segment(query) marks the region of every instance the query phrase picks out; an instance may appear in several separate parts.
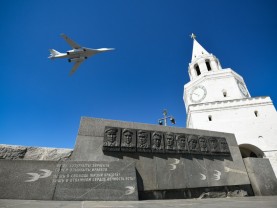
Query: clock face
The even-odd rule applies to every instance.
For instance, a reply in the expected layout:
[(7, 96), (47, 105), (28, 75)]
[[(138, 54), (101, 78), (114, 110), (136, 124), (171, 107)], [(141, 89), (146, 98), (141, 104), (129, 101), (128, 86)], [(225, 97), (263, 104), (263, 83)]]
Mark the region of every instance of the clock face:
[(207, 92), (205, 87), (200, 85), (198, 86), (197, 86), (191, 90), (190, 97), (191, 102), (195, 103), (199, 103), (199, 102), (203, 101), (206, 96)]
[(248, 93), (243, 83), (239, 81), (238, 82), (237, 80), (238, 86), (240, 90), (244, 96), (248, 96)]

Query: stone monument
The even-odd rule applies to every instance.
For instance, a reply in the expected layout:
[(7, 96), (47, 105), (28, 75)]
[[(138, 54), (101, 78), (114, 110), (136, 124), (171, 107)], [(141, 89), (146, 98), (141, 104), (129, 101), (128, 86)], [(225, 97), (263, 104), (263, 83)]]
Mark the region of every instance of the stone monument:
[[(253, 195), (248, 176), (235, 138), (233, 134), (215, 132), (182, 128), (168, 127), (155, 125), (88, 118), (82, 117), (76, 143), (71, 158), (72, 161), (125, 161), (134, 162), (136, 171), (139, 199), (184, 198), (188, 198), (199, 197), (202, 193), (212, 191), (221, 192), (226, 195), (235, 190), (240, 190), (249, 195)], [(230, 168), (233, 170), (226, 173), (226, 168)], [(126, 135), (128, 132), (128, 143)]]
[[(82, 117), (75, 146), (68, 157), (57, 161), (25, 160), (0, 160), (0, 198), (13, 199), (60, 200), (74, 200), (78, 201), (85, 200), (126, 200), (184, 198), (220, 197), (253, 195), (251, 181), (261, 178), (258, 183), (254, 184), (254, 191), (261, 194), (265, 193), (269, 195), (276, 192), (277, 183), (272, 178), (270, 190), (262, 187), (264, 183), (262, 178), (258, 175), (248, 173), (242, 158), (234, 135), (227, 133), (181, 128), (99, 119)], [(248, 166), (254, 165), (255, 161), (247, 162)], [(248, 168), (250, 172), (253, 168)], [(258, 167), (266, 167), (261, 165)]]

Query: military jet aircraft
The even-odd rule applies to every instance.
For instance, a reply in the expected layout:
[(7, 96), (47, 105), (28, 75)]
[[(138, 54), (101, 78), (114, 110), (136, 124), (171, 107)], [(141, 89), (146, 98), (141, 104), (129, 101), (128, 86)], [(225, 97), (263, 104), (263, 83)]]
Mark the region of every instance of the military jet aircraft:
[(61, 34), (61, 35), (65, 40), (73, 49), (71, 50), (69, 50), (65, 53), (61, 53), (53, 49), (50, 49), (50, 55), (48, 58), (52, 59), (59, 58), (68, 58), (68, 62), (75, 62), (74, 66), (73, 67), (70, 72), (70, 75), (72, 75), (78, 68), (83, 61), (89, 57), (94, 55), (100, 53), (107, 51), (114, 50), (114, 48), (104, 48), (94, 49), (83, 47), (82, 47), (67, 36), (65, 34)]

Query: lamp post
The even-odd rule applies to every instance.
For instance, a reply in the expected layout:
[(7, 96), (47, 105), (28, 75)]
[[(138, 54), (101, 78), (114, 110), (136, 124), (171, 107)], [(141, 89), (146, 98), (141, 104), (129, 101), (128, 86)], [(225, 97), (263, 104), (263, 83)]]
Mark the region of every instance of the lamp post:
[(173, 116), (169, 116), (167, 115), (167, 111), (165, 108), (163, 111), (163, 118), (159, 119), (158, 121), (159, 125), (162, 125), (167, 126), (167, 119), (170, 119), (171, 123), (174, 124), (176, 123), (174, 117)]

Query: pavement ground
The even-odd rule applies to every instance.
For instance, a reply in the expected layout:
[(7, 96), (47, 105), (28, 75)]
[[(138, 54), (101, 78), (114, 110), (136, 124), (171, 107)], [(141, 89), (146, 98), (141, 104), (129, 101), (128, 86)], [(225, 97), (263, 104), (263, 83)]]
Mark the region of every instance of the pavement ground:
[(53, 201), (31, 200), (0, 199), (0, 208), (175, 208), (179, 207), (188, 208), (224, 208), (228, 207), (237, 208), (277, 208), (277, 196), (265, 196), (261, 197), (251, 197), (229, 198), (198, 199), (187, 199), (165, 200), (156, 200), (134, 201)]

